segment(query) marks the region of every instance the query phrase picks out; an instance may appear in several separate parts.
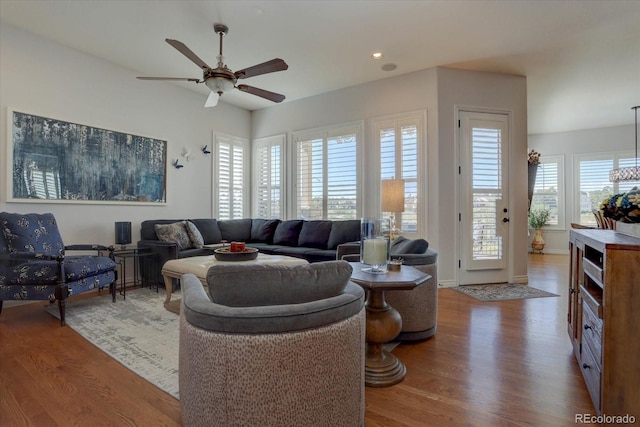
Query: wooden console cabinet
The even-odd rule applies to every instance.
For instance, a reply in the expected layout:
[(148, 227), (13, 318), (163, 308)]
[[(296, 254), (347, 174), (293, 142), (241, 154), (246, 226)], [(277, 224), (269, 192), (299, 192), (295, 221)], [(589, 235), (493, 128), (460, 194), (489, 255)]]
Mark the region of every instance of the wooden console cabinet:
[(632, 415), (640, 421), (640, 238), (629, 236), (610, 230), (588, 229), (573, 229), (570, 233), (570, 260), (568, 322), (568, 332), (587, 387), (598, 415), (617, 416)]

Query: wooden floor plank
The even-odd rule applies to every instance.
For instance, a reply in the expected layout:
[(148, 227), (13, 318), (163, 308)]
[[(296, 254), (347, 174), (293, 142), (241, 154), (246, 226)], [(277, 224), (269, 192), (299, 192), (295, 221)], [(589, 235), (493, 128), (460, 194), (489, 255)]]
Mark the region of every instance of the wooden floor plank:
[[(535, 254), (529, 256), (529, 280), (531, 286), (561, 295), (554, 297), (497, 302), (480, 302), (449, 289), (439, 289), (438, 331), (433, 338), (420, 343), (399, 345), (393, 352), (407, 365), (407, 378), (393, 388), (366, 388), (366, 427), (463, 426), (574, 426), (575, 413), (595, 413), (572, 351), (566, 328), (568, 256)], [(88, 342), (68, 327), (61, 328), (58, 321), (44, 311), (42, 302), (3, 309), (0, 319), (0, 426), (38, 426), (57, 425), (180, 426), (181, 422), (179, 401), (140, 378)]]

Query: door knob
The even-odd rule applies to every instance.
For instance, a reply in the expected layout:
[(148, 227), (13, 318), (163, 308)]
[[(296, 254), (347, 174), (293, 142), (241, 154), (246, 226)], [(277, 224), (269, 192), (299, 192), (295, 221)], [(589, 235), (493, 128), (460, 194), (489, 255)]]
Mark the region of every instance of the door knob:
[(503, 218), (502, 221), (504, 223), (506, 223), (510, 221), (510, 219), (508, 218)]

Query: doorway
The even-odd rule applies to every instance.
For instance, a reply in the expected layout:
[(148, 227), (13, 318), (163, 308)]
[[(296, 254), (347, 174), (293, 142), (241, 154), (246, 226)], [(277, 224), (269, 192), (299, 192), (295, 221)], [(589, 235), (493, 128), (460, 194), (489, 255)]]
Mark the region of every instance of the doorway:
[(459, 264), (458, 285), (508, 282), (509, 250), (508, 246), (510, 229), (509, 216), (509, 192), (508, 159), (509, 137), (509, 118), (508, 114), (459, 111), (458, 131), (459, 151), (459, 240)]

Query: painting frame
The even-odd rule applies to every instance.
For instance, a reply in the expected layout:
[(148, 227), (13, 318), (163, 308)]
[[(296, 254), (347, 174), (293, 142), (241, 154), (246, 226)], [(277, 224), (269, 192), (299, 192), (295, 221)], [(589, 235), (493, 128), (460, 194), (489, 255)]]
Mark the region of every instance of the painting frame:
[(166, 205), (167, 173), (167, 140), (116, 131), (90, 125), (76, 123), (53, 117), (7, 108), (6, 187), (6, 201), (17, 203), (111, 204), (120, 205), (146, 205), (159, 206)]

